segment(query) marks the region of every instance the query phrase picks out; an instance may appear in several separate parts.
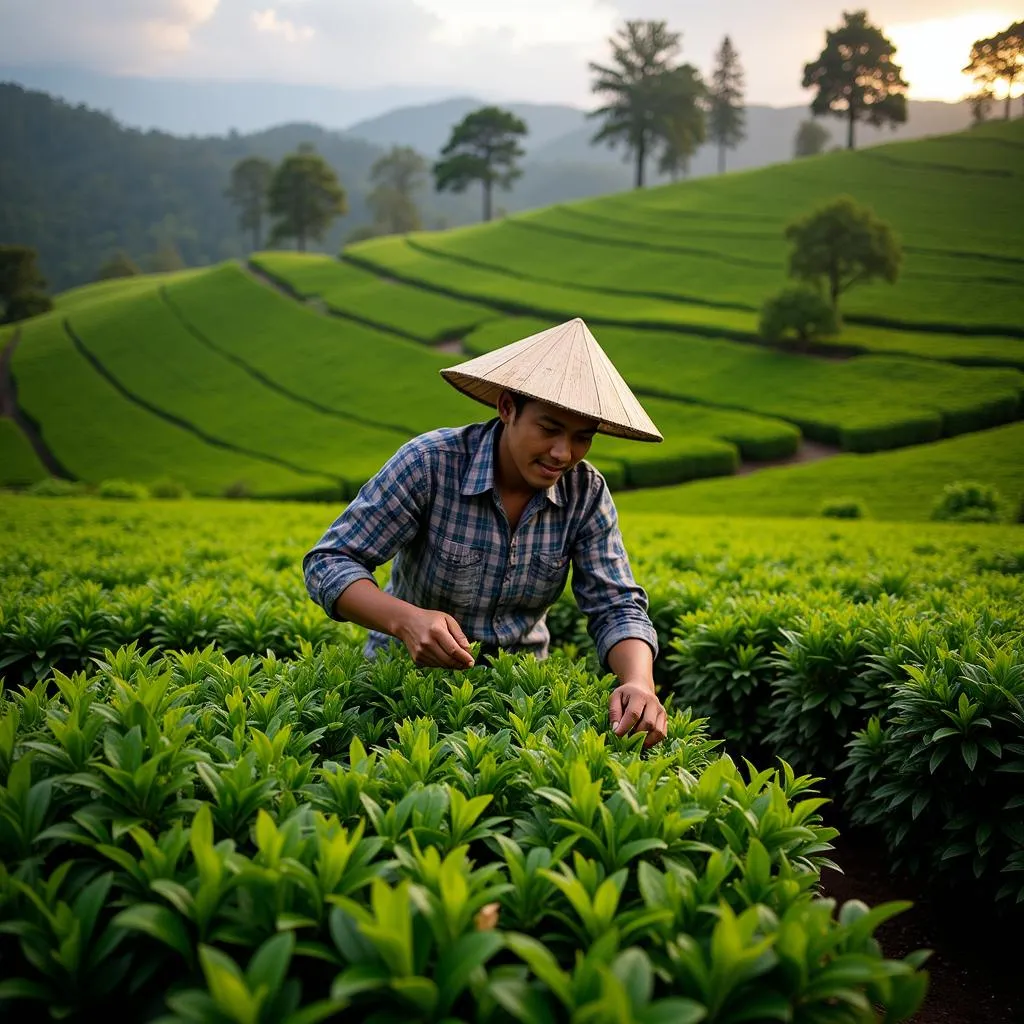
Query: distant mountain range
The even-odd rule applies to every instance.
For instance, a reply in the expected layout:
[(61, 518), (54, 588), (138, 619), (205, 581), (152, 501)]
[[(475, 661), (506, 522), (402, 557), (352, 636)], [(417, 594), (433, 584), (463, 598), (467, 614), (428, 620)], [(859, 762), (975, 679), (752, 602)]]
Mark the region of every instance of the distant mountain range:
[[(67, 90), (59, 99), (12, 84), (0, 84), (0, 242), (36, 245), (52, 285), (59, 288), (88, 281), (113, 250), (121, 247), (138, 259), (165, 243), (174, 243), (190, 264), (243, 255), (246, 243), (223, 192), (234, 161), (254, 153), (275, 160), (308, 141), (333, 165), (347, 191), (350, 210), (325, 239), (324, 250), (337, 251), (347, 233), (370, 219), (366, 203), (371, 165), (391, 144), (410, 145), (433, 160), (458, 120), (487, 101), (467, 96), (396, 107), (360, 120), (349, 117), (354, 110), (379, 108), (392, 93), (383, 89), (365, 93), (263, 83), (210, 83), (116, 78), (54, 71), (49, 77)], [(496, 193), (495, 208), (511, 212), (627, 189), (632, 185), (632, 167), (625, 152), (589, 144), (596, 126), (580, 108), (557, 104), (503, 103), (529, 125), (523, 175), (511, 192)], [(809, 115), (805, 107), (748, 107), (747, 138), (728, 158), (729, 169), (745, 169), (790, 159), (796, 126)], [(911, 101), (908, 123), (895, 132), (859, 128), (859, 145), (960, 130), (971, 121), (967, 105)], [(459, 195), (426, 193), (420, 200), (426, 227), (471, 223), (480, 217), (478, 189)], [(274, 128), (203, 135), (202, 131), (231, 110), (237, 124), (280, 117)], [(693, 177), (716, 172), (717, 158), (712, 146), (704, 146), (690, 168)], [(327, 124), (349, 123), (344, 129), (324, 127), (306, 116), (314, 110), (335, 112)], [(843, 121), (824, 121), (838, 145), (845, 138)], [(104, 97), (103, 112), (88, 109), (83, 95)], [(651, 162), (649, 181), (660, 181)]]

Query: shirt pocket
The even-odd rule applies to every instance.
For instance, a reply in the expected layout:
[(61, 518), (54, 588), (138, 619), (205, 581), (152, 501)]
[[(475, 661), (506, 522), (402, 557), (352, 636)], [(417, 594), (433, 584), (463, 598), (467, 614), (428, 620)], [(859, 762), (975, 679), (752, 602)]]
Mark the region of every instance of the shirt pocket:
[(538, 607), (547, 607), (556, 601), (565, 586), (569, 568), (569, 557), (560, 554), (538, 553), (531, 556), (529, 571), (529, 604)]
[(432, 567), (433, 571), (428, 587), (438, 609), (464, 612), (477, 608), (483, 603), (481, 590), (484, 570), (484, 549), (453, 541), (442, 540), (438, 543)]

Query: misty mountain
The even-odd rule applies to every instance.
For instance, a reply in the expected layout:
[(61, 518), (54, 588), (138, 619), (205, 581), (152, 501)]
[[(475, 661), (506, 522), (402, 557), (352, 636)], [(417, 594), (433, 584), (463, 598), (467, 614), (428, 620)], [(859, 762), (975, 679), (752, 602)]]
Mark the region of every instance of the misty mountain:
[[(453, 126), (471, 112), (491, 102), (477, 98), (459, 97), (438, 102), (400, 108), (355, 124), (346, 129), (346, 134), (375, 142), (383, 146), (408, 145), (431, 157), (436, 156), (447, 142)], [(500, 103), (500, 107), (513, 113), (527, 124), (530, 133), (522, 140), (523, 149), (530, 155), (580, 129), (585, 122), (585, 112), (578, 108), (560, 104)], [(579, 153), (572, 153), (565, 158), (571, 162), (579, 160)]]
[(449, 87), (387, 87), (361, 90), (314, 85), (276, 82), (127, 77), (108, 75), (65, 67), (32, 65), (23, 67), (0, 64), (0, 81), (9, 81), (105, 112), (124, 125), (145, 130), (157, 130), (180, 136), (226, 135), (233, 130), (242, 133), (257, 132), (286, 122), (313, 123), (339, 129), (402, 105), (439, 100), (452, 93)]

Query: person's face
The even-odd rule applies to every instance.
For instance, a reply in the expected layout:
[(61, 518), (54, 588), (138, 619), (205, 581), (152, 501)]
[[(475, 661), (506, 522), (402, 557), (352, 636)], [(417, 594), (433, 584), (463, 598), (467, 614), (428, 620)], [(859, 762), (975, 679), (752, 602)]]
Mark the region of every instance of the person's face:
[(588, 452), (599, 424), (595, 420), (580, 416), (536, 400), (527, 401), (520, 413), (516, 412), (513, 397), (506, 391), (498, 401), (498, 412), (504, 424), (503, 439), (507, 452), (518, 475), (530, 487), (537, 490), (549, 488), (567, 471), (575, 466)]

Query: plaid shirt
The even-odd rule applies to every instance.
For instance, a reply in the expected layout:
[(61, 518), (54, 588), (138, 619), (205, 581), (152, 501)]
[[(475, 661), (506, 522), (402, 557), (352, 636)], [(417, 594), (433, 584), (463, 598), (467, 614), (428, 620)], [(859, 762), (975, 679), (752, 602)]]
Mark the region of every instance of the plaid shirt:
[[(302, 562), (307, 590), (333, 619), (335, 599), (356, 580), (370, 579), (374, 568), (395, 558), (385, 591), (416, 606), (451, 613), (469, 638), (490, 646), (547, 656), (550, 636), (545, 620), (547, 610), (563, 591), (572, 562), (574, 594), (603, 665), (610, 647), (625, 638), (643, 638), (657, 655), (657, 637), (647, 612), (647, 594), (634, 580), (618, 526), (616, 510), (602, 475), (584, 460), (529, 502), (513, 535), (495, 484), (495, 453), (502, 426), (497, 418), (488, 422), (435, 430), (408, 441), (359, 492)], [(393, 638), (372, 630), (365, 649), (371, 658)]]

